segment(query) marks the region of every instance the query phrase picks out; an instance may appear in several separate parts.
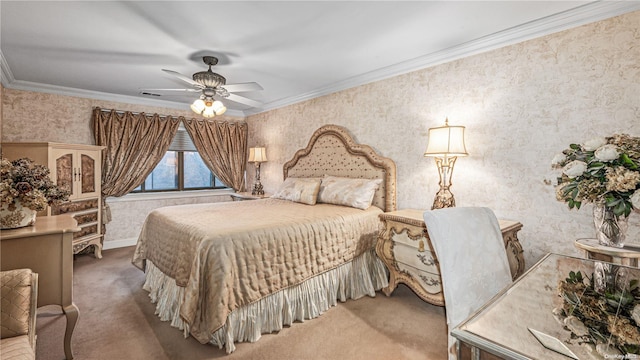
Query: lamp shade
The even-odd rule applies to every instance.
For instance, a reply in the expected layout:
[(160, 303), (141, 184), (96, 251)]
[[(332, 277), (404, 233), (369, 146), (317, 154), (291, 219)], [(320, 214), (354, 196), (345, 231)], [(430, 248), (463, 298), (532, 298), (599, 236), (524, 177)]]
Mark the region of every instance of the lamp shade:
[(248, 161), (251, 162), (265, 162), (267, 161), (266, 154), (266, 149), (263, 147), (256, 147), (254, 148), (250, 148), (249, 151), (249, 157)]
[(202, 99), (198, 99), (194, 101), (195, 102), (191, 105), (191, 109), (195, 112), (199, 114), (204, 110), (206, 105)]
[(225, 113), (227, 109), (223, 103), (219, 101), (214, 101), (211, 107), (213, 107), (212, 108), (216, 115), (221, 115)]
[(424, 156), (438, 157), (453, 156), (467, 156), (468, 154), (465, 146), (464, 137), (465, 126), (449, 126), (447, 122), (443, 127), (429, 128), (428, 143)]
[(202, 112), (202, 116), (204, 116), (206, 118), (212, 118), (216, 116), (214, 109), (211, 107), (206, 107)]

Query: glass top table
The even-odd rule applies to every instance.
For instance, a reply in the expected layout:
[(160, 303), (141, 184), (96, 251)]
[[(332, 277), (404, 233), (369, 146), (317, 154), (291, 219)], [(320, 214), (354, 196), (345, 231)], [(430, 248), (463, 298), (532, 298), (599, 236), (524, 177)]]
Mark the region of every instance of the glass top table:
[(452, 331), (452, 335), (460, 341), (474, 347), (506, 359), (560, 359), (564, 360), (572, 358), (547, 348), (531, 333), (536, 331), (547, 335), (559, 343), (563, 344), (579, 359), (597, 359), (599, 355), (591, 353), (594, 349), (584, 345), (566, 328), (554, 314), (554, 309), (562, 307), (563, 298), (559, 296), (558, 285), (560, 280), (565, 280), (571, 272), (581, 272), (583, 276), (591, 278), (595, 270), (598, 274), (603, 266), (619, 270), (625, 277), (625, 281), (632, 279), (640, 279), (640, 269), (631, 267), (620, 266), (588, 259), (584, 259), (555, 254), (548, 254), (510, 286), (502, 291), (475, 313)]

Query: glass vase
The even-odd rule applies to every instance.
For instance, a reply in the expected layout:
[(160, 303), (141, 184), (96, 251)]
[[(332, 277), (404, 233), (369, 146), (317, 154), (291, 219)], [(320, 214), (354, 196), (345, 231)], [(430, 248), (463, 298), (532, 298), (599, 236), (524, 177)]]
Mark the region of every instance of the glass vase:
[(622, 248), (624, 244), (628, 227), (628, 218), (623, 216), (616, 216), (612, 210), (604, 205), (604, 203), (594, 204), (593, 213), (594, 224), (596, 232), (596, 236), (600, 245)]

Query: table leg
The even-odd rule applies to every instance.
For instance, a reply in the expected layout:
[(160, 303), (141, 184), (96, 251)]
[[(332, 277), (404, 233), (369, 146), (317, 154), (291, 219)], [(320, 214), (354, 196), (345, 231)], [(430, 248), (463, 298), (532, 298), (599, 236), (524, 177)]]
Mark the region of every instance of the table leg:
[(471, 359), (474, 360), (480, 360), (480, 351), (477, 347), (473, 346), (471, 348)]
[(64, 348), (65, 356), (67, 360), (72, 360), (73, 358), (71, 347), (71, 338), (76, 324), (78, 319), (79, 314), (79, 310), (77, 306), (73, 303), (63, 308), (66, 318), (66, 327), (64, 339)]

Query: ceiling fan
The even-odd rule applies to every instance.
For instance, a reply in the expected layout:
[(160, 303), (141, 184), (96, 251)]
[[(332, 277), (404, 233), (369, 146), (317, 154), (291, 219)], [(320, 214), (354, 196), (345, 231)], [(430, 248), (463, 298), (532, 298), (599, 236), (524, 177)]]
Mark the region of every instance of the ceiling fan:
[(142, 91), (160, 91), (201, 92), (200, 97), (190, 106), (193, 111), (206, 117), (213, 117), (216, 115), (222, 115), (226, 110), (225, 104), (213, 97), (226, 99), (235, 102), (253, 107), (260, 107), (262, 103), (233, 93), (238, 92), (245, 92), (263, 90), (262, 86), (254, 82), (231, 84), (226, 84), (226, 78), (219, 74), (212, 72), (211, 67), (218, 63), (218, 58), (211, 56), (203, 56), (204, 63), (209, 66), (208, 71), (201, 71), (193, 74), (191, 78), (172, 70), (162, 69), (164, 72), (174, 76), (183, 81), (193, 86), (193, 88), (173, 89), (145, 89)]

